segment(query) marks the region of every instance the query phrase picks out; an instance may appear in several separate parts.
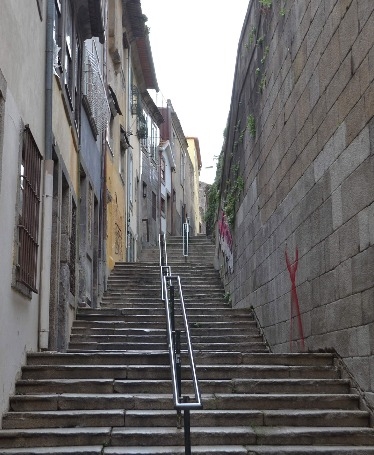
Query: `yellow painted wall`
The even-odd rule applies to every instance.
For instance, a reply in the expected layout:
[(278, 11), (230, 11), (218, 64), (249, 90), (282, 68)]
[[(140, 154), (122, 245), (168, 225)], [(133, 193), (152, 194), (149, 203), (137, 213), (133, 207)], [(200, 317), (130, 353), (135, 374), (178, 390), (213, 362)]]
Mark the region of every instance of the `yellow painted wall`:
[(64, 163), (66, 167), (75, 192), (78, 194), (78, 147), (73, 137), (72, 130), (67, 117), (65, 107), (60, 88), (59, 82), (56, 76), (54, 76), (53, 91), (53, 123), (52, 127), (55, 140)]

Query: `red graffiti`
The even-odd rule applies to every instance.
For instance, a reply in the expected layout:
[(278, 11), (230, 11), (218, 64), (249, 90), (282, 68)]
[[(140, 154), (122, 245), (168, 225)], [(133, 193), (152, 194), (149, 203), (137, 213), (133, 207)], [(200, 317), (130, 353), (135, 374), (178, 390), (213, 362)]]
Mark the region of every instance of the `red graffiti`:
[(220, 219), (218, 224), (219, 234), (222, 239), (226, 242), (230, 250), (231, 251), (232, 251), (232, 247), (233, 241), (229, 226), (226, 220), (224, 212), (222, 210), (221, 215), (221, 219)]
[(224, 213), (222, 210), (220, 219), (218, 224), (219, 234), (219, 241), (221, 250), (225, 258), (228, 269), (232, 274), (233, 270), (233, 240), (231, 232), (227, 221)]
[(292, 352), (292, 345), (293, 321), (294, 317), (297, 317), (298, 322), (299, 336), (301, 340), (301, 346), (304, 351), (305, 346), (302, 322), (300, 312), (299, 302), (297, 293), (296, 282), (296, 273), (298, 266), (298, 247), (296, 250), (295, 263), (291, 264), (286, 248), (285, 255), (287, 267), (289, 273), (292, 286), (291, 289), (291, 315), (290, 319), (291, 323), (290, 334), (290, 348)]

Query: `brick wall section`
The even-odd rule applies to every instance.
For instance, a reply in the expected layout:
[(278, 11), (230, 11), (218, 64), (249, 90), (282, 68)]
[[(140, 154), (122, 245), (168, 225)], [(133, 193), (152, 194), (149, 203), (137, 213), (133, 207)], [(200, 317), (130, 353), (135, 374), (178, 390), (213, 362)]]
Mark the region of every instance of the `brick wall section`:
[[(298, 247), (299, 259), (296, 277), (297, 290), (306, 349), (313, 350), (334, 348), (344, 359), (370, 400), (374, 403), (374, 78), (374, 0), (302, 0), (273, 2), (271, 9), (260, 8), (258, 0), (253, 0), (250, 4), (240, 41), (225, 148), (223, 186), (233, 179), (234, 165), (238, 165), (245, 184), (238, 206), (233, 233), (234, 273), (225, 268), (225, 259), (220, 252), (222, 274), (236, 307), (253, 306), (265, 330), (266, 337), (275, 351), (302, 350), (301, 333), (295, 308), (291, 303), (291, 280), (286, 265), (285, 250), (293, 262)], [(255, 117), (256, 137), (250, 134), (247, 120), (250, 113)]]

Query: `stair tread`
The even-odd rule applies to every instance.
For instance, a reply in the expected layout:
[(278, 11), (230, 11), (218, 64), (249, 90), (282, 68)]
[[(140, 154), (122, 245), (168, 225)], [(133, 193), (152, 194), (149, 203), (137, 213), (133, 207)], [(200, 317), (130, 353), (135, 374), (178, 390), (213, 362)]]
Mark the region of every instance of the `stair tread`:
[[(11, 410), (3, 416), (4, 429), (0, 431), (0, 444), (13, 448), (0, 449), (1, 454), (42, 454), (75, 453), (79, 455), (113, 455), (184, 454), (183, 430), (176, 427), (165, 325), (164, 305), (160, 297), (160, 271), (158, 261), (158, 248), (143, 251), (144, 263), (116, 263), (108, 280), (108, 288), (103, 297), (101, 308), (79, 308), (73, 326), (68, 353), (45, 352), (30, 354), (10, 403)], [(206, 256), (214, 252), (214, 244), (202, 237), (192, 241), (189, 258), (181, 256), (181, 238), (168, 241), (168, 258), (174, 275), (181, 275), (203, 408), (191, 412), (193, 454), (198, 455), (256, 455), (298, 455), (315, 453), (337, 455), (374, 455), (374, 429), (369, 426), (370, 413), (360, 407), (360, 394), (350, 387), (350, 381), (341, 377), (332, 353), (270, 353), (251, 309), (230, 307), (224, 300), (225, 293), (218, 271), (207, 261), (198, 262), (202, 250)], [(185, 395), (192, 395), (191, 380), (187, 380), (186, 351), (182, 339), (182, 383)], [(61, 447), (14, 448), (12, 444), (22, 445), (22, 439), (32, 446), (54, 444)]]

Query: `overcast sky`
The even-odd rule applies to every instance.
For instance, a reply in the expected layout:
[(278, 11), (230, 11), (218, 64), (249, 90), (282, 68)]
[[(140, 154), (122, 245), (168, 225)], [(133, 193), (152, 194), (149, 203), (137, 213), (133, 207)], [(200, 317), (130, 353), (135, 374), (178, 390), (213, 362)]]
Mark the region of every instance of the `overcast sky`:
[(249, 0), (232, 0), (228, 3), (215, 0), (141, 0), (142, 10), (148, 19), (147, 25), (150, 29), (150, 41), (157, 79), (160, 90), (157, 96), (157, 103), (159, 107), (165, 106), (166, 100), (170, 99), (181, 123), (185, 136), (193, 136), (199, 139), (203, 167), (200, 176), (201, 181), (212, 183), (215, 175), (215, 169), (205, 169), (216, 164), (214, 157), (219, 155), (223, 142), (223, 135), (229, 111), (238, 43)]

